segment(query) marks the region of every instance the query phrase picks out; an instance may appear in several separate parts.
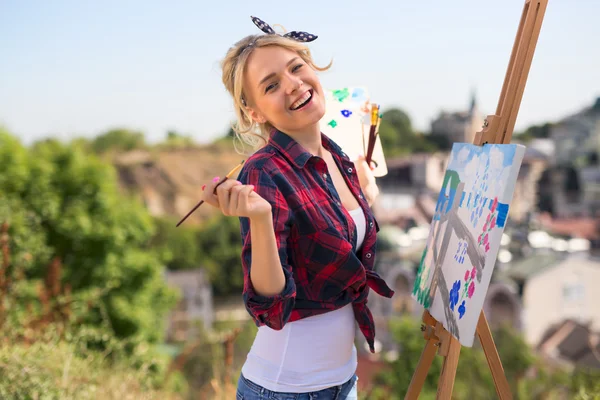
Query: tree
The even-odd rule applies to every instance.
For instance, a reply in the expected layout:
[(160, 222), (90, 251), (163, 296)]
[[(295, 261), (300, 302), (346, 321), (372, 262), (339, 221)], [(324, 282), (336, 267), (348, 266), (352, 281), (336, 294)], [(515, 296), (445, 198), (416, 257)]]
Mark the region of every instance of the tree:
[(171, 148), (176, 148), (189, 147), (194, 144), (193, 138), (191, 136), (182, 134), (177, 132), (173, 130), (168, 130), (166, 140), (164, 146)]
[(241, 241), (239, 219), (216, 213), (200, 227), (190, 224), (176, 227), (176, 221), (169, 218), (156, 218), (156, 232), (150, 243), (164, 264), (171, 270), (180, 270), (198, 268), (205, 268), (216, 295), (240, 294), (243, 288), (243, 279), (241, 263)]
[(435, 151), (438, 147), (434, 141), (429, 140), (428, 136), (415, 132), (412, 126), (411, 120), (407, 113), (400, 109), (393, 108), (383, 112), (379, 130), (382, 146), (387, 157), (390, 157), (418, 152), (428, 152)]
[(540, 125), (534, 125), (530, 126), (522, 132), (516, 133), (514, 135), (525, 142), (529, 142), (533, 139), (550, 138), (551, 130), (554, 124), (550, 123), (545, 123)]
[(169, 270), (182, 270), (198, 268), (202, 266), (202, 260), (200, 252), (199, 236), (200, 228), (192, 224), (186, 224), (176, 227), (176, 221), (171, 218), (155, 218), (156, 231), (149, 245), (157, 252), (163, 262)]
[(91, 143), (91, 147), (94, 152), (98, 154), (102, 154), (111, 151), (123, 152), (130, 151), (134, 149), (143, 148), (146, 146), (145, 138), (143, 133), (126, 129), (119, 128), (110, 130), (96, 137)]
[(75, 147), (54, 141), (40, 142), (28, 150), (6, 131), (0, 132), (0, 192), (4, 198), (0, 210), (0, 219), (10, 222), (11, 247), (16, 257), (28, 261), (25, 272), (30, 280), (42, 279), (51, 259), (59, 259), (62, 264), (62, 281), (70, 285), (74, 294), (100, 288), (106, 290), (102, 300), (89, 316), (88, 322), (99, 324), (105, 311), (114, 332), (121, 337), (136, 337), (153, 341), (160, 340), (165, 313), (174, 303), (174, 293), (166, 287), (162, 274), (163, 267), (148, 245), (154, 229), (150, 215), (141, 205), (119, 194), (114, 167)]
[(241, 262), (241, 256), (242, 244), (240, 230), (239, 219), (234, 217), (225, 216), (217, 213), (214, 217), (207, 221), (198, 235), (198, 242), (200, 257), (202, 264), (207, 270), (216, 295), (240, 294), (243, 288), (243, 276)]
[(399, 109), (391, 109), (386, 111), (382, 114), (382, 118), (379, 129), (379, 135), (381, 139), (382, 146), (387, 156), (399, 155), (411, 152), (414, 139), (414, 133), (409, 116), (403, 111)]

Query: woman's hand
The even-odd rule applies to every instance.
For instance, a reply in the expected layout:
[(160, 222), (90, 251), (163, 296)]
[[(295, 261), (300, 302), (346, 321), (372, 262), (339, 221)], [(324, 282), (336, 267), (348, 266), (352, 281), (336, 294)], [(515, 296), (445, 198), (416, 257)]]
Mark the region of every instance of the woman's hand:
[(254, 185), (244, 185), (240, 182), (235, 180), (227, 180), (216, 189), (216, 196), (213, 192), (219, 180), (218, 176), (209, 184), (204, 188), (203, 198), (205, 202), (221, 210), (224, 215), (228, 216), (247, 217), (251, 219), (268, 217), (271, 213), (271, 206), (269, 202), (264, 199), (254, 191)]
[(379, 188), (377, 187), (376, 180), (372, 172), (375, 167), (373, 162), (371, 162), (371, 166), (368, 166), (365, 157), (362, 155), (354, 162), (361, 187), (368, 203), (372, 205), (376, 198), (379, 194)]

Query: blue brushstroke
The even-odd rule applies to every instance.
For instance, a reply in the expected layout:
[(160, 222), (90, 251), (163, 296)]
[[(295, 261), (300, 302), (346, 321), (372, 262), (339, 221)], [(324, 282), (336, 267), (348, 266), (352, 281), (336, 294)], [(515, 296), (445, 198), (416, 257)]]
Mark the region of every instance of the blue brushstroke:
[(351, 96), (353, 100), (358, 101), (362, 101), (366, 100), (365, 91), (364, 89), (360, 88), (355, 88)]
[(498, 203), (497, 208), (498, 214), (497, 218), (496, 223), (498, 227), (503, 228), (505, 225), (507, 218), (508, 214), (509, 206), (508, 204), (500, 203)]

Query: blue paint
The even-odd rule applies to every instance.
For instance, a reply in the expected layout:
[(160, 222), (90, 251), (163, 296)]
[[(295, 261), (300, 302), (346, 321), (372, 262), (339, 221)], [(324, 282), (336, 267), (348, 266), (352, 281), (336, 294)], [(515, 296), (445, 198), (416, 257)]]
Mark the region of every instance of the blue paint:
[(445, 190), (442, 190), (439, 195), (435, 210), (437, 215), (434, 215), (434, 220), (439, 220), (439, 214), (445, 214), (450, 210), (454, 200), (454, 198), (456, 194), (456, 190), (454, 189), (450, 189), (449, 192), (449, 196), (447, 200), (447, 203), (444, 209), (442, 209), (442, 203), (445, 199)]
[(341, 110), (341, 114), (345, 117), (347, 118), (348, 117), (353, 113), (349, 110), (343, 109), (345, 110)]
[(498, 214), (496, 222), (496, 225), (502, 229), (505, 225), (507, 218), (509, 207), (509, 205), (507, 204), (502, 203), (498, 203), (497, 208)]
[(365, 93), (364, 89), (360, 88), (355, 88), (351, 96), (355, 101), (357, 101), (366, 100)]

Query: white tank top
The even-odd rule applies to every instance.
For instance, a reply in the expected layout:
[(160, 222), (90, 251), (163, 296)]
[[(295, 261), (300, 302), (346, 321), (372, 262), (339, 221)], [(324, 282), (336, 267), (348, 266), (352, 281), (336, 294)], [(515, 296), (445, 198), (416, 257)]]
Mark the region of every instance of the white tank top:
[[(269, 390), (277, 392), (304, 393), (321, 390), (333, 386), (343, 384), (354, 375), (357, 365), (357, 352), (354, 344), (355, 334), (355, 319), (351, 303), (337, 310), (287, 323), (279, 332), (266, 326), (259, 327), (255, 340), (242, 368), (242, 372), (245, 378)], [(357, 251), (362, 247), (366, 231), (366, 220), (361, 207), (349, 212), (355, 222), (357, 230)]]

